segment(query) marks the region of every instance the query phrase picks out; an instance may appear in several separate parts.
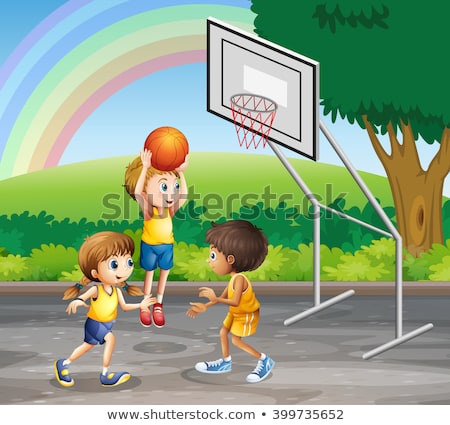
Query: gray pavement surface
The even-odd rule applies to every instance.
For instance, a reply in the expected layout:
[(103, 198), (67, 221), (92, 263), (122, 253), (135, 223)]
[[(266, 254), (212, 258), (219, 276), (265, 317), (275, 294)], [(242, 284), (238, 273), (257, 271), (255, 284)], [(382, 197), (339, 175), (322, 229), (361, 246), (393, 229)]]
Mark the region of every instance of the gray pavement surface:
[[(185, 316), (189, 301), (197, 298), (185, 295), (165, 295), (166, 326), (162, 329), (141, 327), (137, 311), (120, 312), (114, 329), (117, 339), (111, 371), (128, 370), (133, 376), (123, 385), (111, 388), (102, 387), (99, 381), (102, 359), (102, 347), (97, 347), (73, 364), (70, 369), (76, 385), (69, 388), (60, 387), (54, 376), (53, 364), (56, 359), (68, 356), (82, 341), (86, 309), (80, 309), (76, 316), (68, 316), (65, 312), (67, 302), (55, 295), (35, 296), (1, 295), (0, 300), (0, 404), (7, 405), (194, 405), (373, 405), (450, 404), (450, 323), (447, 297), (423, 296), (403, 297), (403, 333), (431, 322), (434, 326), (432, 330), (368, 360), (361, 358), (364, 353), (395, 338), (395, 299), (390, 296), (353, 296), (323, 311), (289, 326), (284, 326), (284, 320), (312, 306), (312, 296), (259, 296), (262, 306), (260, 323), (257, 333), (247, 339), (250, 344), (273, 357), (276, 363), (273, 373), (264, 382), (249, 384), (244, 379), (257, 363), (252, 357), (232, 346), (233, 371), (220, 375), (201, 374), (194, 369), (195, 362), (220, 358), (219, 330), (226, 311), (224, 306), (215, 306), (193, 320)], [(129, 303), (137, 299), (128, 296)]]

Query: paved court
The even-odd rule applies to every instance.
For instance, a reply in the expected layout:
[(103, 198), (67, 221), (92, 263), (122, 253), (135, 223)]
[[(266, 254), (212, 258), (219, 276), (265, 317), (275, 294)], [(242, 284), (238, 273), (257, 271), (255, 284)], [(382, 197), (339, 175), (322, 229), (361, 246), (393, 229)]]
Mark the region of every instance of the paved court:
[(193, 367), (197, 361), (217, 359), (220, 355), (218, 333), (226, 308), (217, 305), (195, 319), (188, 319), (185, 314), (190, 296), (166, 296), (165, 305), (167, 323), (164, 328), (144, 328), (139, 324), (136, 312), (120, 312), (114, 331), (118, 339), (111, 370), (128, 370), (133, 377), (121, 386), (106, 389), (99, 384), (102, 350), (97, 347), (70, 367), (76, 385), (70, 388), (60, 387), (53, 375), (53, 360), (66, 356), (82, 342), (84, 313), (69, 317), (65, 312), (66, 303), (57, 296), (7, 296), (0, 297), (0, 404), (19, 404), (212, 405), (268, 404), (301, 405), (384, 404), (450, 404), (450, 335), (449, 302), (447, 297), (404, 297), (404, 333), (432, 321), (434, 327), (431, 331), (371, 359), (363, 361), (362, 354), (394, 338), (394, 298), (382, 296), (354, 296), (320, 313), (289, 326), (284, 326), (284, 320), (311, 306), (311, 296), (261, 296), (262, 315), (258, 332), (247, 340), (255, 347), (271, 355), (276, 362), (272, 376), (257, 384), (246, 384), (245, 377), (256, 366), (254, 359), (232, 347), (233, 369), (231, 373), (217, 376), (200, 374)]

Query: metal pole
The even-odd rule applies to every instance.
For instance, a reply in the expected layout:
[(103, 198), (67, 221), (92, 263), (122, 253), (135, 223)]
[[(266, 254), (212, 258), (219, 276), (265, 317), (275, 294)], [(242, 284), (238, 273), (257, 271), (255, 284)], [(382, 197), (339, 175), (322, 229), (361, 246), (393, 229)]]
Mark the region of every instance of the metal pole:
[(270, 140), (267, 140), (267, 142), (273, 151), (281, 162), (301, 189), (302, 191), (313, 206), (319, 205), (319, 203), (312, 192), (307, 185), (300, 176), (280, 150), (277, 145)]
[(289, 318), (284, 321), (284, 325), (288, 326), (311, 315), (320, 311), (341, 301), (354, 295), (355, 291), (351, 289), (344, 292), (313, 307), (303, 312)]
[(403, 321), (402, 317), (403, 305), (403, 295), (402, 272), (403, 272), (402, 267), (403, 256), (402, 249), (402, 241), (400, 237), (400, 240), (396, 240), (396, 338), (401, 338), (403, 335)]
[(395, 280), (396, 288), (396, 336), (397, 338), (402, 336), (402, 253), (402, 240), (401, 236), (396, 228), (389, 219), (385, 212), (381, 207), (356, 170), (336, 141), (331, 133), (321, 120), (319, 126), (331, 145), (354, 179), (369, 201), (377, 213), (389, 230), (396, 242), (396, 276)]
[(313, 206), (313, 264), (313, 291), (314, 305), (316, 306), (320, 304), (320, 205), (315, 196), (287, 159), (280, 150), (276, 144), (269, 140), (267, 142), (283, 165), (301, 189)]
[(285, 320), (283, 324), (287, 326), (339, 302), (355, 294), (355, 290), (349, 290), (322, 303), (321, 304), (320, 271), (320, 223), (321, 205), (318, 201), (315, 196), (309, 188), (277, 146), (269, 140), (267, 142), (287, 170), (296, 182), (313, 206), (313, 239), (314, 243), (313, 252), (313, 289), (314, 307), (311, 308), (297, 315)]
[(314, 296), (314, 306), (319, 306), (321, 302), (321, 290), (320, 286), (321, 282), (320, 271), (320, 263), (321, 265), (320, 256), (320, 216), (321, 212), (319, 203), (315, 203), (313, 206), (314, 221), (313, 232), (314, 236), (313, 237), (314, 244), (313, 245), (313, 268)]
[(395, 271), (396, 275), (395, 281), (396, 287), (396, 322), (395, 339), (364, 354), (362, 359), (368, 359), (387, 350), (399, 345), (407, 341), (432, 329), (434, 324), (429, 323), (404, 335), (402, 325), (403, 300), (402, 273), (402, 259), (403, 255), (402, 248), (402, 240), (401, 236), (363, 181), (356, 170), (348, 159), (335, 140), (331, 133), (326, 127), (322, 121), (320, 121), (320, 128), (337, 154), (369, 201), (372, 205), (391, 233), (396, 242), (396, 267)]
[(408, 333), (408, 334), (404, 335), (386, 343), (370, 351), (363, 354), (363, 359), (369, 359), (379, 354), (397, 346), (428, 331), (433, 328), (433, 324), (429, 323)]

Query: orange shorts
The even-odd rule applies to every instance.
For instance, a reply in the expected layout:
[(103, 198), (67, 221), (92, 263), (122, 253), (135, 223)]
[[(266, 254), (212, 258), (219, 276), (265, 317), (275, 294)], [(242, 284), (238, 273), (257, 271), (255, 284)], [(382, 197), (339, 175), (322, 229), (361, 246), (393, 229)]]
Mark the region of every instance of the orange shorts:
[(259, 322), (260, 313), (258, 309), (257, 311), (249, 313), (234, 314), (229, 311), (222, 324), (234, 335), (241, 337), (249, 336), (255, 333)]

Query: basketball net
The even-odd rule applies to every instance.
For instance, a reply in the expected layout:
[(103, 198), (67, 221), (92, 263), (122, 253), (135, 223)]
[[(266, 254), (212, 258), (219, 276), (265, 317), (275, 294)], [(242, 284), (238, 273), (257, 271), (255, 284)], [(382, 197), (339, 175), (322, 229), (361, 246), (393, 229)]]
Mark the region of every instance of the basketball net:
[(234, 122), (236, 132), (240, 146), (244, 146), (248, 149), (252, 144), (256, 150), (261, 143), (264, 148), (271, 130), (277, 107), (276, 103), (269, 99), (262, 96), (249, 94), (236, 94), (230, 98), (231, 104), (232, 115)]

